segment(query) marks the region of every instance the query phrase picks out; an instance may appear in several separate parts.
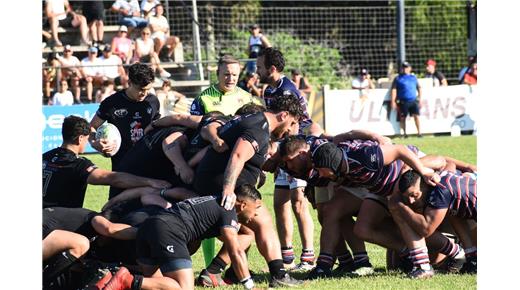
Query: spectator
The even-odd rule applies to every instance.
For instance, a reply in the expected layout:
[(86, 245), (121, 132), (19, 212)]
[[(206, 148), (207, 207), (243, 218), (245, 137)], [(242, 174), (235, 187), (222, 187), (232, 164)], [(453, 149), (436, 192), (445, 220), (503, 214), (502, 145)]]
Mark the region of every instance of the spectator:
[(443, 86), (447, 86), (448, 84), (446, 79), (444, 75), (440, 72), (436, 70), (436, 61), (432, 59), (429, 59), (426, 63), (426, 68), (427, 74), (426, 72), (425, 78), (430, 78), (432, 79), (433, 87)]
[(103, 81), (101, 89), (97, 91), (95, 101), (96, 99), (96, 103), (100, 103), (106, 98), (111, 95), (115, 93), (114, 83), (112, 80), (108, 79)]
[(47, 101), (50, 102), (51, 93), (52, 87), (56, 85), (56, 81), (58, 76), (57, 73), (58, 68), (57, 68), (60, 64), (56, 56), (56, 54), (52, 53), (48, 55), (46, 63), (43, 65), (45, 66), (42, 71), (42, 78), (44, 86), (44, 96)]
[(69, 90), (68, 81), (64, 79), (63, 78), (60, 82), (60, 87), (58, 92), (56, 92), (52, 98), (52, 101), (49, 102), (49, 105), (62, 106), (68, 106), (73, 105), (74, 101), (74, 99), (71, 91)]
[(422, 137), (420, 129), (420, 119), (419, 119), (421, 103), (421, 88), (415, 75), (411, 73), (412, 69), (411, 65), (406, 61), (402, 63), (402, 71), (394, 80), (392, 84), (391, 95), (391, 105), (393, 109), (397, 110), (400, 122), (400, 126), (403, 131), (404, 137), (407, 138), (406, 127), (406, 119), (407, 115), (413, 116), (417, 130), (418, 137)]
[(129, 34), (131, 34), (134, 28), (143, 28), (148, 25), (148, 21), (141, 17), (140, 7), (137, 0), (116, 0), (110, 9), (114, 12), (119, 13), (120, 18), (118, 24), (127, 26), (129, 30)]
[(80, 91), (79, 80), (81, 79), (82, 75), (80, 68), (81, 64), (80, 60), (75, 56), (73, 55), (73, 51), (71, 46), (67, 44), (64, 48), (64, 56), (58, 56), (58, 59), (62, 68), (61, 73), (61, 78), (69, 81), (72, 87), (74, 95), (75, 101), (76, 103), (81, 104), (80, 97)]
[[(258, 24), (254, 24), (250, 26), (250, 32), (251, 34), (249, 38), (248, 45), (248, 57), (256, 59), (261, 50), (266, 48), (271, 47), (271, 45), (267, 38), (263, 35), (259, 25)], [(246, 65), (246, 71), (251, 72), (256, 72), (256, 61), (249, 61)]]
[(464, 74), (464, 84), (472, 85), (476, 85), (477, 83), (477, 64), (475, 61), (471, 66), (469, 70)]
[(158, 0), (143, 0), (141, 1), (141, 5), (140, 7), (143, 14), (145, 18), (147, 18), (151, 16), (155, 16), (156, 14), (156, 5), (160, 4), (160, 1)]
[(103, 44), (104, 28), (104, 17), (105, 19), (103, 2), (100, 0), (95, 0), (91, 1), (83, 1), (83, 12), (85, 15), (89, 30), (92, 41), (92, 45), (98, 45)]
[(128, 36), (128, 29), (124, 24), (119, 27), (118, 33), (112, 40), (111, 45), (112, 49), (112, 53), (120, 57), (124, 64), (129, 64), (132, 59), (133, 55), (133, 42)]
[(291, 79), (299, 91), (301, 95), (305, 97), (308, 101), (309, 97), (313, 94), (313, 89), (312, 85), (308, 82), (307, 78), (304, 77), (299, 69), (294, 69), (292, 70), (291, 71)]
[(237, 85), (237, 86), (253, 95), (253, 96), (260, 97), (262, 96), (262, 89), (259, 85), (259, 79), (257, 74), (253, 72), (246, 71), (244, 75), (244, 77)]
[(102, 83), (103, 79), (103, 69), (101, 66), (101, 62), (97, 56), (98, 52), (98, 48), (94, 46), (91, 46), (88, 51), (88, 56), (81, 60), (82, 70), (83, 79), (86, 83), (87, 98), (89, 102), (92, 102), (93, 91), (94, 87), (100, 87)]
[(88, 45), (89, 42), (88, 37), (88, 28), (86, 18), (82, 15), (78, 14), (72, 10), (71, 6), (67, 0), (46, 0), (46, 15), (48, 19), (51, 30), (52, 36), (54, 41), (54, 45), (59, 47), (63, 46), (58, 36), (58, 27), (68, 28), (69, 27), (79, 27), (81, 36), (82, 45)]
[(370, 89), (374, 89), (375, 87), (368, 70), (365, 68), (361, 68), (358, 77), (352, 80), (352, 89), (359, 90), (359, 96), (361, 101), (364, 102), (367, 98), (368, 100), (368, 96)]
[(177, 36), (170, 36), (170, 30), (168, 21), (164, 15), (164, 8), (161, 3), (155, 6), (156, 13), (155, 16), (150, 16), (148, 19), (149, 23), (152, 33), (151, 37), (154, 42), (154, 49), (156, 53), (160, 56), (162, 56), (161, 51), (165, 45), (167, 49), (167, 53), (164, 58), (160, 58), (160, 60), (165, 61), (171, 61), (171, 57), (176, 46), (180, 41)]
[(187, 97), (183, 94), (171, 89), (171, 83), (169, 80), (165, 80), (162, 85), (161, 89), (157, 91), (156, 95), (159, 100), (160, 106), (160, 110), (161, 116), (165, 116), (170, 115), (173, 113), (175, 105), (181, 100)]
[(154, 41), (150, 38), (151, 32), (150, 27), (145, 27), (141, 33), (141, 37), (136, 39), (135, 52), (134, 56), (134, 60), (144, 63), (151, 63), (152, 68), (155, 72), (159, 71), (161, 78), (169, 78), (171, 75), (165, 69), (161, 67), (160, 62), (158, 55), (154, 50)]
[(111, 46), (106, 45), (103, 50), (103, 55), (99, 59), (102, 66), (102, 70), (103, 80), (108, 80), (113, 82), (117, 85), (122, 85), (124, 89), (128, 87), (128, 77), (124, 68), (123, 67), (121, 59), (116, 55), (112, 54)]
[(468, 59), (468, 65), (462, 68), (459, 73), (458, 78), (460, 84), (462, 84), (464, 80), (464, 76), (466, 72), (468, 72), (470, 67), (471, 67), (473, 63), (477, 62), (477, 57), (475, 56), (469, 56)]

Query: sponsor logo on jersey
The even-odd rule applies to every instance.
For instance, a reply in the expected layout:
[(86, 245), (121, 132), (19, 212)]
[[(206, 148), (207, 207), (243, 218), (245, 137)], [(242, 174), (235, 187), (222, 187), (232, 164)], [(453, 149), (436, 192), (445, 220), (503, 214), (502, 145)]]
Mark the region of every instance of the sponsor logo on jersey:
[(142, 127), (142, 126), (141, 122), (135, 121), (130, 124), (130, 129), (131, 141), (134, 143), (140, 140), (144, 135), (144, 130)]
[(120, 108), (122, 109), (115, 110), (114, 113), (115, 116), (120, 118), (125, 117), (128, 113), (128, 112), (126, 108)]
[(133, 115), (133, 119), (142, 119), (142, 118), (139, 113), (140, 112), (135, 112), (134, 117)]
[(147, 114), (149, 114), (149, 116), (152, 112), (152, 108), (148, 107), (150, 108), (147, 108)]
[(166, 247), (167, 251), (168, 251), (172, 253), (174, 253), (174, 246), (173, 245), (169, 245)]

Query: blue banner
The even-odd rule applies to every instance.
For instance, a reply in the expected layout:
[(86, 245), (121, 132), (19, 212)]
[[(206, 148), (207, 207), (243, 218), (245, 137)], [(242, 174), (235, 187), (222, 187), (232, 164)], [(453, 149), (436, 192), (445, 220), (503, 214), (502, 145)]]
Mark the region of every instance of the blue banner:
[[(60, 106), (43, 106), (42, 112), (44, 127), (43, 125), (42, 148), (42, 152), (46, 152), (57, 147), (61, 146), (63, 140), (62, 139), (61, 129), (64, 118), (70, 115), (74, 115), (85, 118), (89, 123), (94, 116), (100, 104), (86, 104), (84, 105)], [(84, 151), (88, 153), (98, 152), (88, 144)]]

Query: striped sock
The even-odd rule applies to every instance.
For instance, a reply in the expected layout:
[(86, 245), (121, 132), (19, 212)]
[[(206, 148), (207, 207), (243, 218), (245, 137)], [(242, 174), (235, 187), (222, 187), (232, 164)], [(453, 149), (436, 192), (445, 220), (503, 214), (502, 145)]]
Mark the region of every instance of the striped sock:
[(302, 252), (301, 258), (301, 262), (305, 262), (311, 264), (313, 264), (315, 259), (314, 250), (312, 249), (303, 249)]
[(444, 245), (440, 250), (439, 252), (449, 257), (454, 257), (460, 252), (461, 248), (459, 245), (451, 241), (452, 240), (447, 239)]
[(340, 254), (337, 256), (339, 263), (340, 266), (346, 265), (350, 265), (354, 263), (354, 260), (350, 252), (350, 251), (347, 250), (345, 253)]
[(323, 269), (331, 269), (333, 266), (335, 258), (330, 254), (320, 252), (320, 253), (317, 260), (317, 266)]
[(414, 266), (414, 267), (419, 268), (425, 270), (430, 270), (431, 268), (428, 253), (428, 249), (425, 247), (421, 247), (419, 248), (411, 249), (409, 252), (409, 256)]
[(359, 263), (368, 262), (369, 260), (369, 259), (368, 255), (366, 251), (364, 251), (360, 252), (354, 253), (354, 263), (358, 264)]
[(284, 264), (290, 264), (294, 261), (295, 257), (294, 251), (292, 246), (288, 246), (290, 247), (281, 247), (282, 259)]
[(476, 257), (477, 255), (477, 247), (471, 247), (467, 249), (464, 249), (465, 253), (465, 256), (468, 257)]

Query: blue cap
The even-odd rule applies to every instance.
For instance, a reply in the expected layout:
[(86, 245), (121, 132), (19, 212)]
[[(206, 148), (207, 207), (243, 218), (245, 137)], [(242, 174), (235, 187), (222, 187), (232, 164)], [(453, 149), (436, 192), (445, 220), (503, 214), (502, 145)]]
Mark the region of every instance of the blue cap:
[(92, 53), (97, 53), (98, 52), (98, 48), (94, 46), (92, 46), (87, 50)]

